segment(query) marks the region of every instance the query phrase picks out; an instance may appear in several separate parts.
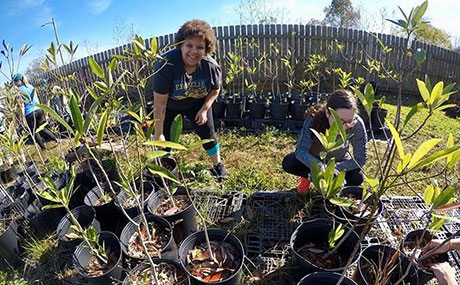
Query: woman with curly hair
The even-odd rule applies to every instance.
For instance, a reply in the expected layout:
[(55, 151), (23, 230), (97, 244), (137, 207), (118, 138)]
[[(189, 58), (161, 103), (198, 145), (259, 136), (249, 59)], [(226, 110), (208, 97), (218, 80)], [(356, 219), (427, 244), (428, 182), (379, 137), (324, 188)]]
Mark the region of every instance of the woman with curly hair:
[(218, 142), (215, 133), (211, 106), (219, 94), (222, 83), (221, 68), (210, 55), (216, 50), (216, 37), (208, 23), (200, 20), (191, 20), (182, 25), (176, 35), (177, 48), (169, 51), (163, 55), (163, 60), (156, 63), (153, 81), (155, 130), (154, 135), (154, 140), (170, 140), (170, 129), (174, 118), (179, 114), (185, 115), (191, 121), (196, 132), (201, 139), (213, 139), (213, 141), (202, 145), (214, 164), (211, 173), (219, 179), (227, 177), (227, 172), (221, 160)]
[[(367, 136), (365, 126), (357, 111), (356, 100), (352, 93), (346, 90), (335, 90), (329, 97), (326, 104), (317, 105), (307, 110), (305, 120), (297, 144), (296, 151), (287, 155), (283, 160), (282, 166), (285, 171), (300, 177), (297, 189), (300, 192), (307, 192), (309, 188), (309, 182), (308, 177), (312, 163), (318, 164), (322, 168), (326, 167), (320, 159), (320, 152), (324, 150), (320, 142), (311, 131), (312, 128), (321, 133), (325, 133), (334, 121), (334, 117), (330, 114), (329, 109), (334, 109), (340, 118), (347, 133), (353, 134), (341, 147), (327, 154), (325, 161), (327, 161), (334, 157), (336, 162), (335, 172), (347, 171), (345, 178), (347, 185), (360, 185), (363, 181), (363, 176), (360, 170), (364, 165), (366, 161), (367, 153), (366, 145), (367, 141)], [(353, 158), (350, 156), (349, 149), (350, 143), (353, 150)]]

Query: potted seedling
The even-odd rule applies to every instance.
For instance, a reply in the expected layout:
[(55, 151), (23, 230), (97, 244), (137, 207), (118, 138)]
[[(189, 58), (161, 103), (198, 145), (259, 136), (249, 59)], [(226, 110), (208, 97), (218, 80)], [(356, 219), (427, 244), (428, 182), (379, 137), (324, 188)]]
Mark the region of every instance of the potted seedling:
[[(242, 113), (243, 109), (243, 104), (244, 78), (244, 73), (243, 58), (240, 51), (242, 43), (242, 39), (237, 39), (236, 52), (227, 52), (227, 58), (228, 64), (226, 76), (225, 81), (228, 91), (228, 101), (226, 104), (226, 117), (230, 119), (237, 119), (241, 118)], [(238, 91), (237, 85), (237, 81), (241, 77), (241, 91)]]
[[(160, 282), (156, 284), (185, 285), (190, 284), (190, 279), (179, 263), (173, 260), (167, 259), (155, 259), (154, 261), (157, 265), (158, 282)], [(154, 283), (154, 279), (152, 273), (150, 269), (150, 265), (146, 263), (141, 263), (129, 272), (124, 281), (123, 280), (123, 285), (140, 284), (150, 284)]]

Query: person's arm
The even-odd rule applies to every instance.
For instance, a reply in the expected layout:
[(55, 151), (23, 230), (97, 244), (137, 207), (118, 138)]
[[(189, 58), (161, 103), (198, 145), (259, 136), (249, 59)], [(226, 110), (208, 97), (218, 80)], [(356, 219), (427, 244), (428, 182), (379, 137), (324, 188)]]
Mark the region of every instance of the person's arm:
[[(453, 238), (447, 242), (442, 245), (434, 251), (429, 253), (425, 258), (430, 256), (447, 252), (451, 250), (460, 250), (460, 238)], [(438, 246), (444, 241), (439, 239), (435, 239), (431, 241), (423, 248), (423, 252), (427, 253), (432, 249)]]
[(154, 93), (154, 124), (155, 128), (154, 135), (154, 140), (165, 140), (164, 132), (163, 127), (164, 129), (164, 122), (168, 98), (168, 94), (162, 94), (155, 92)]
[(218, 96), (220, 89), (211, 89), (205, 99), (205, 101), (203, 105), (197, 113), (195, 118), (195, 122), (199, 125), (204, 125), (207, 121), (207, 113)]
[(325, 165), (322, 162), (310, 153), (310, 149), (312, 144), (311, 131), (310, 132), (311, 123), (312, 119), (310, 117), (305, 120), (302, 128), (300, 134), (299, 139), (297, 143), (295, 154), (296, 158), (309, 168), (311, 169), (311, 164), (314, 163), (319, 164), (321, 168)]
[(457, 285), (456, 279), (455, 276), (455, 269), (448, 263), (450, 262), (441, 262), (443, 263), (438, 263), (430, 265), (430, 269), (434, 274), (440, 285)]
[(335, 167), (337, 171), (348, 171), (363, 167), (366, 162), (367, 158), (367, 135), (364, 123), (358, 115), (356, 118), (357, 121), (355, 125), (352, 130), (353, 135), (350, 140), (351, 145), (353, 149), (353, 156), (354, 158), (337, 163)]

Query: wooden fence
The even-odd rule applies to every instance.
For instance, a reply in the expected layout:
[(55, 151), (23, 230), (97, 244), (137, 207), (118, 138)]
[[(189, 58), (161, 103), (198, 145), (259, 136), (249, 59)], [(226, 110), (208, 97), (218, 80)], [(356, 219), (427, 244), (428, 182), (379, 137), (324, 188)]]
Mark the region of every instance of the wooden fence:
[[(351, 29), (322, 26), (298, 25), (281, 25), (242, 25), (217, 27), (213, 28), (218, 40), (215, 57), (221, 66), (225, 77), (228, 62), (227, 55), (228, 51), (241, 53), (250, 66), (257, 66), (257, 71), (254, 79), (260, 82), (265, 82), (270, 80), (266, 75), (274, 70), (277, 65), (280, 74), (279, 79), (283, 81), (287, 79), (287, 72), (285, 67), (281, 62), (281, 58), (287, 56), (289, 50), (292, 55), (290, 60), (295, 69), (294, 77), (297, 82), (306, 76), (303, 71), (310, 55), (317, 54), (326, 56), (328, 60), (327, 64), (330, 70), (339, 67), (348, 72), (352, 72), (353, 77), (363, 77), (368, 81), (378, 82), (381, 90), (385, 89), (391, 92), (395, 91), (397, 86), (396, 82), (386, 79), (379, 79), (376, 73), (371, 74), (363, 67), (368, 57), (381, 61), (383, 65), (397, 72), (400, 61), (406, 74), (416, 66), (414, 56), (403, 56), (408, 42), (403, 38), (390, 35)], [(424, 78), (425, 73), (429, 75), (432, 82), (443, 80), (446, 84), (452, 82), (460, 82), (460, 54), (452, 51), (428, 44), (412, 41), (412, 51), (419, 48), (426, 51), (426, 61), (410, 75), (402, 89), (407, 93), (417, 93), (415, 78)], [(82, 58), (45, 74), (44, 77), (52, 81), (53, 73), (58, 72), (65, 74), (75, 73), (76, 77), (82, 82), (90, 83), (96, 79), (89, 68), (87, 58)], [(131, 44), (127, 44), (91, 56), (102, 65), (106, 67), (113, 54), (122, 54), (126, 48), (131, 48)], [(169, 34), (157, 37), (159, 47), (163, 47), (174, 42), (175, 34)], [(236, 42), (243, 37), (254, 44), (238, 49)], [(257, 61), (265, 52), (269, 60), (263, 68)], [(328, 91), (332, 89), (332, 75), (330, 75), (323, 86)], [(393, 50), (388, 53), (384, 53), (379, 41)], [(146, 39), (144, 44), (150, 49), (150, 39)], [(278, 57), (274, 52), (273, 45), (279, 49)], [(80, 92), (84, 92), (84, 86), (77, 86)], [(123, 63), (125, 68), (132, 68), (129, 63)], [(337, 44), (344, 48), (340, 50)]]

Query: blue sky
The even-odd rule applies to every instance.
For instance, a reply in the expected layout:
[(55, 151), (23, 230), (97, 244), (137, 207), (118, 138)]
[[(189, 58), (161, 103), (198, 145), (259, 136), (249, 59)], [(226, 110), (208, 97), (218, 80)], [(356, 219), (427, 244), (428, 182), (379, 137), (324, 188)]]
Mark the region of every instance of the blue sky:
[[(0, 38), (12, 44), (17, 51), (26, 43), (33, 46), (21, 63), (20, 71), (24, 71), (30, 61), (44, 54), (46, 49), (54, 38), (51, 24), (41, 28), (41, 25), (50, 21), (53, 16), (56, 21), (61, 42), (67, 43), (71, 40), (80, 45), (77, 56), (82, 57), (92, 53), (98, 52), (117, 46), (113, 34), (116, 23), (124, 22), (126, 26), (133, 27), (134, 31), (146, 38), (156, 35), (163, 35), (177, 31), (181, 24), (190, 19), (198, 18), (208, 21), (212, 26), (239, 24), (240, 20), (236, 11), (240, 1), (218, 0), (180, 1), (176, 0), (162, 1), (133, 0), (129, 1), (115, 0), (14, 0), (0, 0), (2, 12), (0, 19)], [(322, 11), (324, 7), (330, 4), (330, 0), (292, 0), (276, 1), (266, 0), (272, 9), (284, 9), (283, 18), (283, 23), (305, 23), (311, 18), (323, 19), (324, 15)], [(455, 37), (460, 35), (460, 22), (457, 17), (460, 10), (460, 0), (431, 0), (427, 14), (433, 24), (445, 30)], [(354, 6), (362, 10), (367, 16), (365, 21), (371, 26), (379, 22), (379, 9), (386, 8), (389, 18), (399, 4), (403, 9), (407, 9), (423, 2), (412, 0), (397, 1), (393, 0), (352, 0)]]

